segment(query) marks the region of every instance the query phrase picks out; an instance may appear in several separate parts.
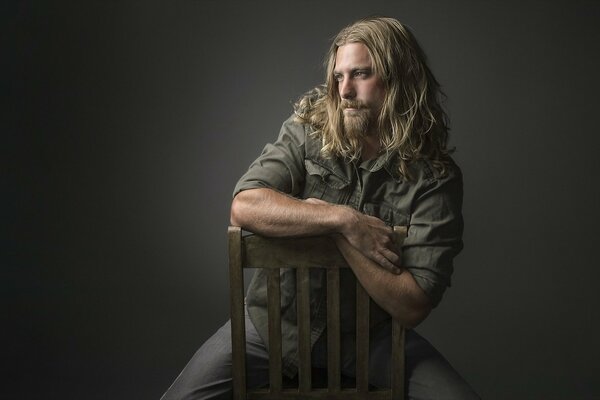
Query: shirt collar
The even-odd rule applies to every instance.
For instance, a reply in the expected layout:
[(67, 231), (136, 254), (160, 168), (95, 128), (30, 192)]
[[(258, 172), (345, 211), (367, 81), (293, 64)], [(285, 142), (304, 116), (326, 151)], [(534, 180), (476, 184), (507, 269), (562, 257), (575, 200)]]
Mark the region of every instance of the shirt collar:
[(401, 181), (402, 177), (399, 172), (397, 160), (398, 160), (398, 153), (395, 152), (391, 153), (387, 152), (381, 154), (376, 158), (362, 162), (360, 165), (360, 167), (367, 170), (372, 173), (376, 172), (383, 169), (396, 181)]

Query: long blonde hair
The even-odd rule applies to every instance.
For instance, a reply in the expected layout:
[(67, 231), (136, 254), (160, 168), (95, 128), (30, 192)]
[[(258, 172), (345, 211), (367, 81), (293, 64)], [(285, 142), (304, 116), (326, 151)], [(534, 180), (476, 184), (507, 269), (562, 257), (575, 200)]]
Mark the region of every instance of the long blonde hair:
[(334, 77), (334, 72), (337, 49), (344, 44), (362, 42), (367, 48), (373, 64), (373, 71), (381, 80), (387, 94), (377, 120), (377, 124), (382, 152), (399, 154), (399, 173), (410, 180), (409, 163), (419, 159), (429, 159), (435, 168), (443, 175), (447, 161), (448, 118), (441, 106), (444, 96), (439, 84), (427, 66), (425, 55), (411, 32), (396, 19), (383, 17), (372, 17), (360, 20), (342, 29), (333, 41), (326, 59), (326, 83), (306, 93), (295, 105), (295, 112), (298, 120), (311, 124), (315, 129), (315, 135), (321, 138), (323, 145), (322, 152), (328, 156), (340, 156), (352, 160), (360, 158), (361, 148), (360, 140), (344, 135), (343, 120), (337, 83)]

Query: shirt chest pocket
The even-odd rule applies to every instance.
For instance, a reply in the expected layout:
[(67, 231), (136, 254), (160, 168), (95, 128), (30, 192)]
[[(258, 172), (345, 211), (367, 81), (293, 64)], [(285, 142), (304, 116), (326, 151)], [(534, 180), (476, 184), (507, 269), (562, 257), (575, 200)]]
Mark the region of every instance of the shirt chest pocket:
[(385, 203), (376, 204), (374, 203), (365, 203), (364, 208), (364, 213), (368, 215), (376, 217), (380, 219), (390, 226), (409, 226), (409, 219), (408, 212), (400, 209), (397, 209)]
[(305, 159), (306, 176), (303, 194), (303, 198), (317, 198), (331, 203), (344, 204), (347, 200), (349, 196), (350, 181), (345, 177), (340, 174), (334, 172), (325, 166), (309, 159)]

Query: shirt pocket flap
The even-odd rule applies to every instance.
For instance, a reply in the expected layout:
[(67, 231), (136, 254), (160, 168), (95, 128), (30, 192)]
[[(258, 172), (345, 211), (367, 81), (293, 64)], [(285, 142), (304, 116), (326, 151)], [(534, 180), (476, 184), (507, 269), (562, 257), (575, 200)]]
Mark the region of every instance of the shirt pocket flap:
[(365, 203), (363, 207), (365, 214), (376, 217), (380, 219), (390, 226), (408, 226), (409, 222), (408, 216), (392, 207), (384, 203), (377, 204), (373, 203)]
[(350, 181), (322, 165), (314, 161), (309, 159), (305, 159), (305, 167), (308, 175), (312, 177), (317, 177), (324, 183), (329, 187), (334, 189), (341, 190), (347, 187), (350, 183)]

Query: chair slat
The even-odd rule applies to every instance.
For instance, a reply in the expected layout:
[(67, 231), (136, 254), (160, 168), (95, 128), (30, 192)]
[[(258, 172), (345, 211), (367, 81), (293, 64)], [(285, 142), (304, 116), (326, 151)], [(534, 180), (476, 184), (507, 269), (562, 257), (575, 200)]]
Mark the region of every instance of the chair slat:
[(268, 317), (269, 355), (269, 367), (270, 393), (280, 393), (282, 385), (282, 359), (281, 336), (281, 323), (280, 290), (280, 272), (276, 268), (268, 271), (267, 293), (268, 301)]
[[(399, 321), (393, 319), (392, 324), (392, 346), (391, 365), (393, 366), (391, 374), (391, 396), (392, 400), (403, 400), (405, 392), (405, 357), (404, 353), (405, 349), (405, 329)], [(394, 226), (393, 229), (395, 238), (394, 241), (399, 251), (408, 234), (408, 227), (404, 226)]]
[(341, 385), (340, 358), (340, 306), (339, 285), (340, 287), (339, 269), (327, 269), (327, 338), (328, 360), (328, 389), (332, 392), (339, 392)]
[(246, 398), (246, 380), (245, 357), (246, 352), (245, 329), (244, 300), (244, 291), (242, 261), (241, 246), (241, 228), (231, 226), (228, 230), (229, 260), (230, 284), (230, 302), (232, 345), (232, 362), (233, 400), (242, 400)]
[(356, 387), (358, 392), (363, 393), (368, 392), (369, 356), (369, 312), (370, 300), (368, 294), (358, 280), (356, 282)]
[(299, 388), (300, 392), (308, 392), (311, 388), (311, 348), (310, 325), (310, 300), (309, 296), (310, 280), (309, 270), (306, 268), (299, 268), (296, 270), (297, 278), (297, 303), (298, 343), (299, 365)]
[(392, 400), (404, 400), (405, 382), (405, 359), (404, 355), (405, 337), (405, 331), (403, 326), (396, 319), (392, 323), (392, 356), (391, 363), (394, 367), (391, 373), (391, 394)]

